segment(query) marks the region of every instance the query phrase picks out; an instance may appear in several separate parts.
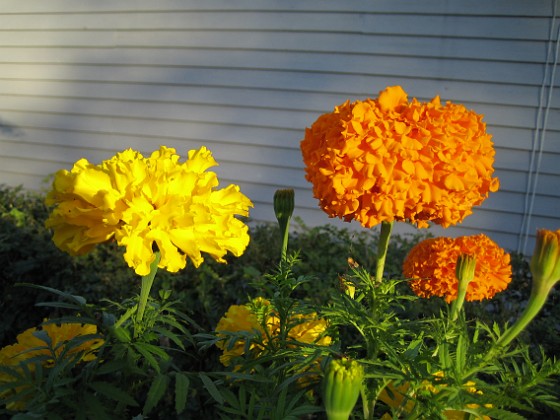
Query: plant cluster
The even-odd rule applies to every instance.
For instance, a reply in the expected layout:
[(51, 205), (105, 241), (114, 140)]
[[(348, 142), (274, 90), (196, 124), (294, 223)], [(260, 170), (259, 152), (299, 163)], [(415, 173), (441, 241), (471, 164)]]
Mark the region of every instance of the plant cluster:
[[(191, 152), (182, 164), (173, 149), (162, 147), (148, 158), (129, 149), (98, 165), (80, 159), (71, 170), (57, 173), (45, 207), (36, 197), (4, 188), (0, 211), (3, 236), (3, 290), (14, 313), (12, 326), (4, 325), (0, 358), (0, 413), (16, 418), (139, 418), (314, 419), (345, 420), (351, 418), (515, 419), (560, 411), (556, 383), (560, 368), (553, 347), (544, 348), (537, 339), (528, 340), (529, 325), (544, 315), (554, 320), (554, 287), (560, 279), (560, 231), (538, 230), (536, 247), (530, 263), (507, 253), (485, 235), (454, 238), (391, 237), (394, 222), (409, 222), (425, 228), (430, 222), (448, 226), (459, 222), (499, 186), (492, 176), (494, 151), (481, 116), (453, 103), (409, 101), (401, 87), (389, 87), (376, 99), (343, 104), (318, 119), (301, 142), (307, 174), (322, 207), (329, 215), (360, 222), (366, 228), (380, 223), (379, 235), (324, 227), (309, 229), (301, 224), (289, 234), (294, 208), (294, 190), (278, 190), (273, 198), (278, 227), (260, 226), (251, 229), (251, 246), (245, 221), (251, 202), (234, 185), (218, 190), (217, 176), (207, 170), (216, 163), (206, 148)], [(36, 291), (40, 310), (30, 326), (17, 319), (33, 300), (9, 300)], [(63, 257), (50, 245), (42, 221), (54, 232), (53, 244), (75, 257)]]

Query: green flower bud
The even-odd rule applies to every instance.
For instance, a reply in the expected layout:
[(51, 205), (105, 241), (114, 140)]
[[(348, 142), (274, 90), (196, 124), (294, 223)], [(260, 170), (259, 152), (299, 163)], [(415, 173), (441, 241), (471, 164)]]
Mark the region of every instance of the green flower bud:
[(282, 259), (286, 259), (289, 227), (289, 223), (294, 210), (294, 189), (278, 189), (274, 195), (274, 211), (279, 224), (282, 243), (281, 255)]
[(344, 358), (339, 360), (334, 360), (327, 366), (323, 382), (323, 398), (328, 420), (348, 420), (359, 396), (364, 376), (364, 372), (363, 368), (357, 361)]
[(555, 283), (560, 280), (560, 230), (555, 232), (543, 229), (537, 231), (537, 239), (535, 249), (530, 264), (531, 271), (535, 282), (545, 282), (550, 284), (550, 288)]
[(457, 260), (456, 271), (457, 278), (459, 281), (459, 289), (465, 288), (465, 291), (470, 282), (474, 279), (476, 264), (476, 257), (472, 255), (464, 254), (460, 254)]
[(290, 219), (293, 213), (294, 209), (294, 189), (280, 189), (275, 192), (274, 197), (274, 208), (275, 214), (277, 219), (280, 224), (285, 223)]
[(456, 276), (458, 280), (458, 284), (457, 297), (452, 305), (451, 312), (451, 320), (455, 321), (458, 317), (463, 305), (469, 283), (474, 279), (476, 266), (476, 257), (468, 254), (460, 254), (457, 259), (456, 268)]
[(560, 230), (554, 231), (542, 229), (537, 232), (537, 240), (530, 266), (533, 277), (532, 288), (530, 296), (524, 311), (514, 325), (503, 334), (496, 344), (503, 346), (507, 345), (523, 331), (539, 312), (545, 304), (549, 294), (553, 287), (560, 279)]

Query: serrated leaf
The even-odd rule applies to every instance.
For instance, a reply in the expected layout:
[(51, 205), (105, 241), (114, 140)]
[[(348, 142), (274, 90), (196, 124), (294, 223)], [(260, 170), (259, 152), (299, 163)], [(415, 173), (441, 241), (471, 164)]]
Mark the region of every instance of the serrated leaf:
[(149, 414), (162, 398), (168, 386), (169, 381), (169, 377), (165, 375), (157, 375), (151, 385), (147, 395), (147, 399), (143, 409), (143, 414), (145, 415)]
[(200, 377), (205, 387), (213, 398), (219, 403), (217, 404), (223, 405), (224, 401), (223, 397), (212, 380), (209, 377), (202, 373), (199, 373), (199, 377)]
[(185, 350), (184, 344), (182, 342), (178, 336), (174, 333), (166, 329), (160, 328), (154, 328), (154, 331), (158, 332), (161, 335), (168, 338), (169, 339), (179, 347), (183, 350)]
[(139, 404), (126, 392), (112, 384), (105, 382), (93, 382), (89, 385), (92, 389), (108, 398), (125, 404), (128, 406), (132, 406), (137, 407)]
[(86, 299), (81, 296), (71, 294), (46, 286), (29, 283), (16, 283), (15, 286), (22, 286), (40, 289), (58, 295), (67, 299), (75, 302), (82, 306), (85, 306), (87, 302)]
[(188, 377), (180, 372), (175, 373), (175, 409), (177, 414), (181, 413), (185, 409), (190, 381)]
[(159, 363), (158, 362), (153, 355), (144, 345), (144, 343), (134, 343), (133, 346), (144, 358), (148, 363), (154, 370), (159, 373), (160, 371)]
[(100, 419), (105, 418), (109, 418), (105, 410), (104, 406), (93, 394), (88, 394), (84, 396), (84, 400), (87, 410), (89, 414), (88, 418), (96, 418)]
[(500, 328), (498, 323), (494, 322), (492, 327), (492, 331), (496, 334), (496, 336), (500, 337)]
[(75, 304), (63, 302), (51, 301), (49, 302), (39, 302), (35, 304), (35, 306), (40, 307), (47, 307), (58, 308), (69, 309), (79, 311), (83, 309), (83, 306)]

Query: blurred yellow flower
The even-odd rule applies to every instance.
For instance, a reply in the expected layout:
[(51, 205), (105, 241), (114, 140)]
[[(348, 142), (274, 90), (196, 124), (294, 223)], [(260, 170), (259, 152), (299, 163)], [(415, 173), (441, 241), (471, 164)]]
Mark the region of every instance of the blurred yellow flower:
[(493, 144), (480, 115), (468, 110), (464, 106), (449, 103), (442, 105), (438, 96), (426, 104), (415, 99), (409, 102), (405, 91), (398, 85), (383, 90), (376, 99), (343, 103), (335, 108), (333, 112), (321, 115), (305, 133), (301, 148), (306, 170), (306, 179), (312, 183), (314, 195), (320, 201), (320, 205), (330, 217), (338, 217), (347, 221), (356, 220), (366, 227), (371, 227), (381, 222), (408, 221), (427, 228), (429, 220), (446, 227), (460, 222), (472, 212), (471, 208), (482, 203), (489, 193), (498, 189), (499, 180), (492, 177), (494, 156)]
[[(220, 361), (226, 366), (230, 365), (233, 358), (243, 355), (248, 348), (255, 355), (260, 354), (266, 347), (270, 340), (274, 340), (280, 334), (280, 320), (275, 309), (268, 300), (261, 298), (256, 298), (245, 305), (232, 305), (220, 320), (215, 330), (221, 340), (216, 344), (223, 352)], [(328, 324), (326, 320), (317, 317), (316, 313), (296, 314), (288, 321), (291, 325), (287, 335), (288, 340), (301, 343), (327, 346), (331, 344), (332, 338), (325, 334)], [(249, 345), (246, 340), (239, 339), (232, 344), (225, 333), (243, 332), (248, 335)], [(288, 344), (292, 346), (296, 344)]]
[[(78, 362), (95, 360), (96, 356), (95, 352), (103, 345), (104, 339), (93, 337), (84, 341), (77, 345), (72, 344), (68, 347), (70, 341), (75, 338), (97, 334), (97, 326), (89, 324), (65, 323), (60, 325), (54, 324), (44, 324), (40, 329), (30, 328), (21, 333), (17, 337), (17, 342), (0, 349), (0, 365), (17, 369), (20, 364), (32, 358), (46, 367), (52, 367), (62, 355), (66, 359), (78, 356)], [(9, 384), (15, 381), (15, 377), (5, 372), (0, 372), (0, 384)], [(25, 410), (25, 404), (23, 400), (7, 404), (9, 410)], [(23, 388), (18, 386), (0, 393), (0, 397), (5, 398), (11, 394), (21, 392)], [(39, 334), (42, 330), (49, 337), (43, 337), (51, 343), (41, 339)], [(29, 363), (28, 367), (30, 371), (34, 371), (34, 365)]]
[(244, 340), (237, 340), (233, 343), (230, 342), (228, 335), (219, 333), (228, 332), (236, 332), (243, 331), (249, 334), (252, 339), (248, 349), (252, 351), (258, 347), (260, 351), (263, 347), (259, 345), (259, 340), (263, 340), (264, 332), (263, 328), (256, 315), (248, 305), (232, 305), (218, 323), (216, 330), (221, 340), (217, 342), (216, 346), (224, 352), (220, 357), (220, 362), (225, 366), (229, 366), (234, 358), (238, 357), (244, 354), (246, 350), (246, 344)]
[[(413, 410), (416, 404), (414, 391), (410, 389), (410, 384), (406, 383), (396, 386), (389, 382), (379, 395), (379, 399), (389, 407), (409, 415)], [(447, 386), (445, 383), (438, 383), (439, 378), (443, 378), (443, 372), (435, 372), (433, 381), (423, 380), (420, 386), (420, 390), (427, 391), (433, 394), (439, 393), (441, 389)], [(444, 418), (451, 420), (463, 420), (468, 418), (468, 413), (460, 409), (446, 409), (443, 413)], [(469, 394), (482, 395), (482, 391), (477, 390), (473, 381), (467, 381), (463, 387)], [(476, 409), (481, 405), (474, 403), (465, 404), (465, 408)], [(483, 415), (479, 415), (474, 418), (481, 420), (490, 420), (490, 417)], [(384, 420), (393, 418), (390, 414), (386, 413), (381, 417)], [(492, 408), (492, 404), (483, 404), (487, 408)]]
[(415, 294), (424, 298), (435, 296), (443, 297), (448, 304), (457, 298), (458, 284), (456, 269), (458, 257), (462, 254), (468, 254), (477, 259), (474, 277), (468, 284), (466, 294), (466, 301), (472, 301), (490, 299), (497, 293), (506, 289), (511, 280), (512, 270), (510, 263), (510, 255), (484, 234), (451, 238), (442, 237), (424, 240), (413, 247), (405, 259), (403, 266), (403, 275), (411, 279), (410, 285)]
[(46, 203), (55, 206), (45, 225), (54, 231), (53, 240), (60, 249), (73, 255), (80, 255), (88, 252), (96, 245), (114, 238), (119, 245), (126, 248), (124, 255), (126, 262), (140, 275), (148, 275), (151, 262), (155, 259), (154, 246), (162, 253), (159, 267), (175, 272), (185, 267), (187, 255), (197, 268), (203, 261), (202, 252), (206, 253), (219, 262), (225, 262), (224, 257), (228, 251), (239, 257), (249, 243), (248, 227), (235, 215), (247, 216), (252, 203), (234, 184), (217, 191), (218, 181), (216, 173), (206, 170), (217, 164), (209, 150), (204, 147), (188, 152), (188, 160), (181, 164), (174, 149), (163, 146), (148, 158), (129, 148), (96, 166), (84, 159), (78, 160), (71, 171), (61, 170), (56, 174), (52, 189), (47, 196)]

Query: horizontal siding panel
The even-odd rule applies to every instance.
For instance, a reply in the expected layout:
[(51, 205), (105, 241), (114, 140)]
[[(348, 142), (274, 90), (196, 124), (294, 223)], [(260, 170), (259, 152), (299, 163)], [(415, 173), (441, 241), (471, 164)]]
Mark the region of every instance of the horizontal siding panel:
[[(535, 130), (532, 128), (507, 127), (503, 126), (494, 126), (488, 123), (487, 128), (487, 132), (493, 136), (493, 142), (498, 146), (510, 149), (531, 150), (533, 149), (533, 141), (535, 134)], [(556, 130), (552, 130), (548, 127), (545, 136), (545, 141), (543, 145), (543, 152), (547, 152), (559, 154), (560, 152), (560, 132)]]
[[(63, 113), (69, 118), (73, 116), (82, 117), (90, 117), (140, 119), (148, 118), (152, 120), (171, 121), (177, 121), (181, 120), (212, 124), (229, 124), (236, 125), (243, 122), (252, 126), (278, 128), (301, 127), (303, 136), (303, 127), (315, 118), (316, 112), (294, 111), (286, 109), (268, 109), (253, 107), (238, 107), (219, 105), (199, 105), (193, 103), (139, 102), (95, 101), (76, 99), (70, 99), (62, 101), (55, 98), (37, 97), (32, 99), (13, 96), (5, 97), (0, 106), (0, 112), (9, 111), (58, 113)], [(55, 114), (52, 118), (57, 118)]]
[[(116, 69), (111, 73), (105, 66), (57, 65), (41, 65), (41, 71), (37, 72), (33, 66), (22, 64), (0, 64), (0, 94), (53, 94), (71, 97), (83, 97), (107, 99), (190, 101), (200, 103), (226, 103), (234, 105), (251, 105), (257, 103), (264, 106), (304, 109), (326, 112), (347, 99), (353, 100), (376, 96), (378, 91), (389, 85), (402, 85), (412, 98), (427, 99), (439, 94), (444, 99), (466, 104), (476, 109), (479, 103), (504, 104), (536, 107), (539, 103), (539, 90), (533, 86), (466, 82), (443, 80), (421, 80), (388, 76), (376, 76), (325, 74), (317, 75), (293, 72), (247, 71), (219, 69), (185, 69), (177, 70), (151, 67)], [(560, 89), (552, 91), (553, 103), (560, 109)]]
[[(495, 175), (500, 179), (500, 190), (503, 190), (525, 194), (529, 177), (526, 171), (499, 170)], [(557, 182), (558, 174), (546, 174), (540, 173), (537, 178), (536, 194), (540, 196), (550, 196), (555, 197), (555, 191), (551, 189), (551, 185), (553, 185)], [(560, 215), (560, 209), (556, 209), (556, 213)], [(531, 176), (531, 182), (534, 182), (535, 177)]]
[[(152, 119), (177, 120), (181, 119), (212, 123), (229, 123), (236, 124), (244, 120), (252, 125), (278, 128), (299, 127), (303, 128), (311, 125), (320, 114), (312, 108), (320, 104), (300, 105), (301, 109), (277, 108), (271, 107), (263, 96), (252, 104), (226, 104), (222, 103), (212, 104), (202, 104), (194, 102), (139, 101), (95, 100), (80, 98), (65, 98), (37, 96), (4, 95), (0, 110), (12, 111), (25, 110), (31, 112), (53, 112), (71, 110), (68, 115), (110, 116), (132, 118), (144, 118), (148, 115)], [(476, 112), (484, 114), (490, 127), (494, 125), (529, 128), (535, 124), (537, 109), (479, 104), (476, 108)], [(549, 114), (550, 123), (548, 135), (553, 139), (558, 137), (560, 126), (560, 109), (550, 109)]]
[(160, 49), (144, 50), (128, 48), (87, 48), (6, 48), (0, 47), (0, 56), (3, 62), (34, 64), (38, 65), (62, 63), (91, 64), (110, 66), (150, 66), (167, 67), (206, 68), (210, 69), (227, 67), (235, 69), (313, 72), (320, 73), (367, 74), (392, 74), (403, 77), (432, 78), (446, 78), (453, 80), (540, 85), (542, 81), (541, 66), (531, 63), (482, 62), (477, 60), (458, 60), (448, 59), (443, 62), (436, 58), (421, 58), (395, 56), (308, 52), (292, 52), (288, 55), (282, 52), (260, 51), (253, 53), (240, 50), (211, 51), (205, 50), (184, 50)]
[(372, 35), (363, 34), (269, 31), (256, 34), (248, 30), (237, 31), (165, 30), (152, 31), (148, 34), (144, 31), (107, 30), (97, 31), (82, 30), (78, 31), (56, 30), (52, 31), (36, 30), (30, 31), (19, 30), (0, 33), (4, 47), (67, 48), (141, 48), (145, 50), (154, 48), (167, 49), (199, 49), (216, 50), (239, 49), (256, 51), (263, 50), (287, 52), (302, 51), (336, 53), (338, 44), (345, 45), (344, 53), (430, 57), (443, 56), (453, 58), (499, 61), (513, 61), (542, 63), (546, 60), (547, 44), (543, 41), (532, 41), (505, 39), (473, 39), (432, 37)]
[[(57, 114), (63, 113), (68, 117), (84, 118), (95, 117), (105, 118), (150, 119), (173, 122), (181, 120), (199, 123), (245, 125), (283, 129), (291, 128), (300, 129), (303, 138), (304, 128), (310, 126), (321, 113), (316, 111), (302, 109), (298, 110), (263, 107), (267, 106), (265, 98), (257, 102), (265, 106), (232, 106), (219, 104), (171, 103), (166, 102), (98, 100), (48, 97), (27, 97), (15, 95), (5, 95), (0, 105), (0, 111), (7, 116), (11, 113), (25, 112), (38, 114), (35, 118), (39, 121), (61, 118)], [(485, 120), (488, 124), (488, 131), (493, 134), (492, 125), (531, 129), (534, 125), (537, 114), (537, 109), (479, 104), (475, 111), (485, 115)], [(549, 113), (548, 143), (557, 143), (560, 133), (560, 109), (551, 109)], [(494, 134), (494, 142), (500, 144), (499, 139)], [(526, 142), (525, 147), (530, 148), (530, 143)], [(517, 144), (512, 142), (503, 145)]]
[[(28, 159), (32, 160), (38, 156), (49, 161), (56, 162), (69, 169), (75, 161), (85, 158), (94, 163), (98, 163), (120, 151), (130, 148), (137, 150), (148, 156), (161, 146), (174, 147), (180, 156), (185, 159), (189, 150), (197, 149), (205, 145), (213, 154), (220, 166), (227, 166), (233, 164), (241, 164), (256, 165), (262, 170), (261, 166), (288, 169), (295, 169), (302, 174), (301, 155), (298, 150), (283, 149), (263, 146), (253, 147), (247, 145), (237, 144), (209, 143), (202, 144), (186, 141), (177, 141), (173, 143), (156, 143), (156, 138), (145, 141), (137, 139), (118, 145), (115, 138), (107, 139), (104, 144), (98, 141), (100, 137), (88, 136), (84, 139), (77, 135), (71, 143), (56, 145), (56, 142), (42, 143), (30, 141), (2, 141), (2, 155), (6, 157), (10, 156)], [(93, 147), (85, 141), (90, 139), (96, 140)], [(244, 172), (239, 168), (239, 172)]]
[(125, 2), (116, 2), (108, 0), (97, 0), (94, 8), (90, 2), (76, 2), (72, 0), (51, 0), (47, 3), (42, 0), (27, 0), (23, 3), (19, 0), (3, 0), (4, 14), (38, 13), (57, 14), (81, 13), (95, 11), (103, 11), (108, 13), (125, 12), (143, 13), (158, 10), (264, 10), (314, 11), (343, 12), (353, 11), (362, 12), (389, 12), (393, 13), (478, 15), (482, 13), (486, 15), (506, 16), (510, 15), (527, 16), (549, 16), (552, 11), (552, 2), (548, 0), (529, 2), (525, 0), (494, 0), (490, 3), (486, 0), (471, 0), (467, 2), (434, 0), (424, 0), (420, 2), (405, 0), (378, 0), (371, 2), (365, 2), (361, 0), (328, 1), (320, 0), (307, 0), (303, 3), (299, 0), (265, 1), (260, 1), (256, 9), (254, 0), (237, 0), (233, 2), (210, 2), (206, 0), (160, 0), (156, 3), (151, 0), (135, 0), (132, 5)]
[[(263, 10), (317, 10), (343, 12), (350, 10), (364, 12), (372, 12), (415, 13), (473, 15), (479, 14), (482, 9), (486, 15), (496, 15), (549, 16), (553, 7), (550, 1), (542, 1), (531, 3), (521, 0), (495, 0), (490, 3), (483, 0), (474, 0), (467, 3), (459, 2), (443, 2), (439, 0), (425, 0), (420, 3), (403, 0), (377, 0), (373, 2), (364, 2), (360, 0), (331, 1), (327, 2), (320, 0), (307, 0), (303, 2), (295, 0), (285, 0), (281, 2), (275, 1), (260, 1), (258, 9)], [(85, 2), (76, 2), (68, 0), (50, 0), (47, 5), (41, 0), (27, 0), (23, 2), (16, 0), (4, 0), (4, 4), (11, 14), (18, 13), (80, 13), (92, 11), (92, 4)], [(187, 3), (183, 0), (161, 0), (157, 3), (160, 9), (183, 10), (193, 10), (224, 9), (224, 4), (220, 2), (210, 2), (203, 0), (191, 0)], [(152, 0), (135, 0), (133, 7), (125, 7), (126, 3), (98, 0), (95, 9), (113, 13), (125, 11), (144, 12), (150, 12), (156, 9)], [(254, 0), (237, 0), (226, 4), (229, 10), (240, 10), (254, 9)]]
[[(526, 151), (507, 149), (500, 149), (496, 151), (494, 167), (498, 169), (525, 171), (529, 169), (531, 158), (531, 151)], [(559, 176), (560, 166), (559, 167), (560, 158), (560, 154), (550, 153), (543, 153), (541, 159), (540, 171), (544, 174), (554, 175)]]
[[(75, 116), (62, 113), (52, 114), (37, 113), (26, 115), (23, 111), (19, 112), (0, 110), (0, 113), (5, 120), (24, 131), (28, 128), (44, 128), (50, 130), (71, 130), (76, 132), (99, 133), (113, 135), (149, 136), (155, 138), (183, 138), (193, 141), (208, 141), (215, 140), (243, 144), (256, 144), (265, 146), (290, 147), (299, 144), (300, 130), (276, 129), (241, 124), (233, 125), (213, 123), (209, 124), (192, 121), (160, 121), (152, 120), (147, 117), (141, 120), (123, 118), (84, 116)], [(286, 135), (289, 131), (292, 135)]]
[[(40, 14), (0, 14), (0, 27), (5, 30), (22, 29), (58, 30), (63, 29), (72, 30), (93, 29), (129, 30), (134, 29), (148, 31), (163, 29), (180, 29), (185, 28), (211, 30), (298, 31), (351, 32), (359, 33), (385, 35), (389, 34), (422, 36), (513, 39), (534, 40), (547, 40), (549, 35), (548, 18), (516, 16), (471, 16), (371, 13), (355, 12), (348, 10), (336, 13), (323, 13), (316, 10), (308, 11), (286, 12), (282, 10), (264, 11), (257, 10), (237, 11), (196, 11), (184, 12), (180, 10), (158, 11), (147, 13), (97, 13), (93, 12), (80, 14), (80, 20), (73, 14), (62, 14), (51, 15), (46, 18)], [(133, 15), (134, 19), (129, 19), (126, 15)]]

